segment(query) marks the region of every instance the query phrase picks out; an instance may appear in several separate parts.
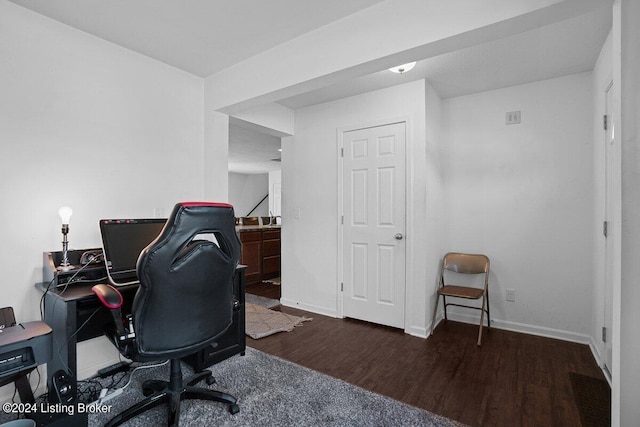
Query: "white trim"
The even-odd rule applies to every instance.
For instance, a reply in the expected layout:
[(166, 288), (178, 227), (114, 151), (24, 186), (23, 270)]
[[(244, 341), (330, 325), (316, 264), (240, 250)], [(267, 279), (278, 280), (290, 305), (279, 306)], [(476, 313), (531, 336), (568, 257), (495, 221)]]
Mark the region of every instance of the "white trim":
[(336, 152), (337, 162), (337, 216), (336, 214), (337, 222), (337, 279), (336, 284), (337, 288), (336, 297), (336, 307), (337, 317), (344, 318), (343, 287), (343, 255), (344, 251), (343, 246), (343, 239), (344, 233), (342, 219), (344, 214), (343, 199), (343, 184), (344, 186), (343, 169), (344, 130), (340, 128), (336, 128), (336, 134), (337, 148)]
[(338, 210), (336, 218), (338, 227), (337, 274), (337, 286), (336, 317), (344, 318), (344, 295), (342, 291), (344, 264), (343, 266), (344, 243), (343, 239), (344, 229), (341, 219), (344, 214), (343, 197), (344, 193), (343, 160), (342, 150), (344, 149), (344, 133), (369, 128), (404, 123), (405, 127), (405, 232), (405, 289), (404, 314), (404, 325), (402, 329), (407, 333), (413, 335), (422, 333), (423, 327), (409, 326), (412, 312), (410, 303), (413, 295), (413, 282), (409, 274), (411, 264), (409, 260), (413, 259), (414, 252), (412, 247), (413, 221), (413, 210), (409, 208), (413, 205), (412, 178), (412, 170), (410, 161), (413, 157), (413, 143), (414, 139), (412, 122), (409, 116), (401, 116), (395, 118), (375, 120), (357, 125), (353, 125), (337, 128), (337, 148), (336, 152), (338, 172), (337, 206)]
[(280, 298), (280, 304), (284, 306), (294, 308), (311, 312), (335, 318), (339, 318), (343, 317), (338, 314), (336, 310), (330, 308), (317, 306), (312, 304), (302, 303), (297, 301), (284, 298)]
[(427, 330), (427, 328), (415, 326), (411, 326), (411, 327), (405, 329), (405, 333), (408, 333), (409, 335), (424, 339), (425, 339), (429, 336), (430, 330)]
[[(491, 324), (491, 328), (550, 338), (556, 339), (588, 345), (592, 342), (592, 337), (588, 335), (574, 332), (551, 328), (496, 319), (492, 317)], [(479, 317), (471, 314), (448, 313), (448, 318), (453, 321), (470, 324), (479, 325)], [(439, 312), (436, 318), (436, 326), (443, 318), (443, 312)]]
[(122, 359), (118, 357), (114, 357), (113, 359), (100, 361), (100, 363), (90, 365), (78, 370), (76, 378), (77, 381), (81, 381), (86, 379), (92, 377), (97, 374), (98, 370), (103, 368), (117, 363), (121, 361)]
[[(616, 197), (617, 193), (615, 176), (621, 168), (615, 152), (616, 148), (612, 146), (616, 141), (615, 134), (613, 140), (608, 140), (609, 133), (608, 128), (600, 131), (600, 144), (604, 141), (601, 161), (604, 165), (601, 178), (603, 187), (602, 206), (602, 221), (606, 221), (611, 228), (607, 232), (608, 236), (599, 235), (599, 240), (595, 242), (595, 251), (599, 250), (597, 244), (602, 244), (602, 257), (600, 261), (603, 277), (601, 309), (602, 317), (602, 325), (596, 325), (596, 331), (600, 326), (607, 329), (606, 331), (610, 341), (612, 336), (614, 319), (613, 308), (613, 299), (616, 263), (615, 258), (615, 250), (616, 241), (620, 241), (620, 237), (614, 225), (616, 214)], [(607, 103), (608, 92), (613, 90), (614, 83), (612, 74), (603, 83), (604, 90), (600, 94), (604, 105), (602, 110), (607, 117), (607, 128), (612, 127), (615, 131), (614, 120), (614, 92), (611, 92), (611, 106)], [(598, 353), (597, 361), (611, 385), (609, 370), (613, 366), (605, 366), (614, 362), (606, 359), (608, 343), (604, 342), (598, 343), (594, 341), (593, 346)], [(607, 295), (609, 291), (611, 296), (611, 306), (607, 308)], [(604, 355), (600, 354), (599, 347), (604, 346)], [(610, 195), (610, 183), (614, 193)], [(609, 316), (612, 324), (606, 324)], [(608, 182), (613, 178), (613, 183)], [(613, 165), (613, 171), (609, 170)], [(612, 268), (608, 272), (608, 266)]]
[(611, 374), (606, 366), (605, 360), (600, 351), (597, 344), (596, 340), (592, 336), (590, 341), (589, 346), (597, 364), (601, 369), (603, 374), (608, 382), (610, 387), (612, 386), (612, 381)]

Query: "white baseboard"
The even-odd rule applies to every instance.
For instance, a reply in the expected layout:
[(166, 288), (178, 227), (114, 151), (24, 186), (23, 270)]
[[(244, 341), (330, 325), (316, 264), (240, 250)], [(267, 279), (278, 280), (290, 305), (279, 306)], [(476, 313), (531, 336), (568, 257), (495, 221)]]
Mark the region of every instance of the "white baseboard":
[(303, 310), (327, 316), (336, 318), (338, 317), (336, 309), (331, 309), (324, 307), (316, 306), (311, 304), (303, 303), (297, 301), (284, 298), (280, 298), (280, 304), (289, 307)]
[(409, 334), (409, 335), (425, 339), (427, 338), (430, 332), (430, 331), (423, 327), (413, 326), (408, 327), (410, 328), (405, 328), (405, 333)]
[[(508, 321), (492, 318), (492, 322), (491, 327), (498, 329), (557, 339), (589, 345), (593, 339), (588, 335), (557, 329)], [(451, 320), (464, 323), (475, 324), (479, 324), (479, 316), (454, 313), (449, 313), (448, 316)], [(436, 321), (436, 326), (442, 318), (442, 314), (439, 314)]]
[(600, 351), (598, 344), (592, 336), (590, 341), (589, 346), (598, 366), (600, 367), (610, 387), (612, 386), (612, 381), (611, 374), (607, 368), (605, 362), (605, 357)]
[(101, 361), (100, 363), (91, 365), (78, 370), (77, 379), (80, 381), (92, 377), (96, 375), (100, 369), (113, 365), (121, 361), (121, 359), (116, 357), (116, 358)]
[(589, 343), (589, 346), (596, 361), (598, 365), (598, 366), (603, 367), (604, 365), (604, 358), (600, 351), (598, 346), (594, 338), (592, 336), (591, 339)]

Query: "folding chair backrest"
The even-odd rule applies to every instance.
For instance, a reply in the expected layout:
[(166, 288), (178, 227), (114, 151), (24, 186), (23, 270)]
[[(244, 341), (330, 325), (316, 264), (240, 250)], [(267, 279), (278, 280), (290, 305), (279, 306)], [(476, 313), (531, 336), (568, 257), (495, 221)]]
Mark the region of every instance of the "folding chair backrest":
[(462, 274), (475, 274), (488, 273), (489, 267), (489, 258), (483, 255), (456, 253), (449, 253), (445, 255), (443, 262), (443, 269)]

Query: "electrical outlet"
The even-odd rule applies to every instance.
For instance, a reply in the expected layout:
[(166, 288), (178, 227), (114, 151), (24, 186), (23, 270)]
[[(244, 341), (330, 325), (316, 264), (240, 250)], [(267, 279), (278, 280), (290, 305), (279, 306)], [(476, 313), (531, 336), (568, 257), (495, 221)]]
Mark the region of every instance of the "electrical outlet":
[(515, 290), (513, 289), (507, 289), (506, 292), (506, 301), (511, 302), (515, 302)]
[(505, 121), (506, 125), (520, 124), (521, 122), (521, 112), (519, 111), (512, 111), (506, 113), (506, 117)]

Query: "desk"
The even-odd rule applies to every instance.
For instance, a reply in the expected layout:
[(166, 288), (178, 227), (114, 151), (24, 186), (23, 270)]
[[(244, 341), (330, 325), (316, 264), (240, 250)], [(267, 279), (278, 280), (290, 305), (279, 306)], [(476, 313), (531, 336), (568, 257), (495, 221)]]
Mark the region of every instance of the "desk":
[[(51, 391), (53, 375), (60, 370), (72, 373), (75, 377), (77, 371), (76, 343), (101, 336), (105, 330), (113, 325), (113, 319), (110, 313), (102, 304), (91, 290), (92, 284), (74, 284), (61, 293), (62, 288), (50, 289), (45, 295), (44, 321), (53, 329), (53, 357), (47, 365), (47, 383)], [(244, 354), (246, 348), (245, 325), (245, 291), (244, 266), (239, 266), (234, 277), (234, 296), (240, 303), (238, 310), (234, 312), (233, 324), (229, 329), (218, 341), (218, 346), (214, 348), (210, 346), (191, 356), (183, 359), (198, 371), (238, 353)], [(124, 298), (122, 309), (123, 315), (130, 314), (133, 300), (139, 285), (127, 285), (118, 287)], [(75, 378), (71, 382), (73, 400), (77, 398), (77, 384)], [(47, 283), (37, 283), (35, 287), (45, 293)]]

